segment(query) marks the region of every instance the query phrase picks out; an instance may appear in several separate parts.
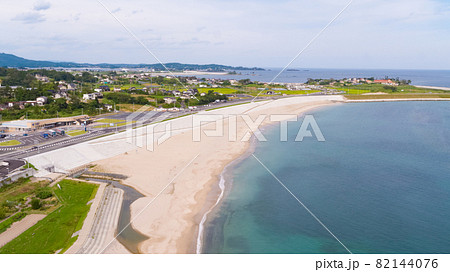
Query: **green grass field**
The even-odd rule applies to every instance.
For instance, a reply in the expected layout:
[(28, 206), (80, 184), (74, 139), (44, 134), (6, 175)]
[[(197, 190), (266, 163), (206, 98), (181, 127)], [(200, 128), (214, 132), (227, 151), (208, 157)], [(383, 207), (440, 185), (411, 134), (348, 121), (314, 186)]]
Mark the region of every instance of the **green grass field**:
[(200, 94), (201, 93), (208, 93), (209, 90), (214, 90), (212, 91), (220, 93), (225, 94), (232, 94), (237, 92), (240, 90), (237, 88), (232, 87), (228, 88), (221, 87), (219, 88), (197, 88)]
[(113, 123), (118, 123), (125, 122), (125, 120), (114, 119), (106, 118), (105, 119), (101, 119), (95, 120), (95, 122), (100, 123), (104, 123), (108, 124)]
[[(355, 89), (345, 88), (336, 88), (336, 90), (345, 91), (347, 94), (352, 95), (358, 95), (366, 93), (370, 93), (372, 91), (368, 90)], [(387, 91), (385, 90), (383, 91), (381, 92), (383, 92)]]
[(119, 127), (132, 124), (136, 123), (136, 121), (128, 122), (123, 121), (123, 122), (118, 123), (114, 123), (113, 122), (114, 126), (109, 125), (112, 123), (109, 123), (101, 125), (94, 126), (94, 128), (107, 128), (114, 127), (118, 126)]
[(20, 145), (21, 143), (20, 141), (16, 140), (10, 140), (8, 141), (2, 142), (1, 141), (0, 146), (13, 146)]
[(388, 88), (388, 86), (381, 84), (363, 84), (359, 85), (343, 86), (338, 86), (334, 87), (330, 86), (330, 88), (345, 91), (349, 94), (360, 94), (374, 92), (378, 92), (395, 93), (399, 94), (404, 93), (445, 93), (445, 91), (443, 90), (430, 89), (424, 88), (416, 87), (412, 85), (402, 85), (396, 86), (396, 91), (394, 92)]
[(0, 234), (7, 230), (13, 223), (19, 221), (25, 217), (28, 214), (23, 212), (19, 212), (5, 220), (0, 223)]
[(85, 130), (73, 130), (71, 131), (67, 131), (66, 134), (73, 137), (73, 136), (77, 136), (82, 135), (88, 132), (84, 131)]
[(242, 103), (235, 104), (229, 105), (227, 105), (220, 107), (209, 109), (204, 110), (206, 111), (211, 111), (219, 109), (221, 109), (234, 106), (242, 105), (252, 103), (250, 102), (244, 102)]
[(90, 205), (86, 205), (88, 201), (95, 197), (98, 186), (94, 184), (85, 183), (76, 181), (66, 180), (60, 181), (61, 190), (54, 186), (54, 192), (62, 202), (59, 208), (53, 212), (0, 249), (0, 254), (51, 254), (61, 249), (63, 251), (67, 249), (74, 243), (76, 239), (71, 237), (74, 232), (81, 228), (83, 222), (89, 210)]

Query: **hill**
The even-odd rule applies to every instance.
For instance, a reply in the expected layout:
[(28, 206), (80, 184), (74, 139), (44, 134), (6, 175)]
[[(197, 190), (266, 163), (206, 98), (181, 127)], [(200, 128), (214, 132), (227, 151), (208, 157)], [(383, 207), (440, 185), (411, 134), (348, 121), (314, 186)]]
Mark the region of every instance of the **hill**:
[[(154, 69), (158, 71), (166, 70), (161, 64), (110, 64), (106, 63), (94, 64), (85, 63), (65, 62), (61, 62), (41, 61), (31, 60), (16, 56), (12, 54), (0, 53), (0, 67), (19, 68), (108, 68), (110, 69), (127, 68), (131, 69), (136, 68), (143, 68)], [(195, 64), (167, 63), (164, 65), (170, 70), (174, 70), (179, 71), (183, 70), (206, 71), (215, 71), (238, 70), (265, 70), (261, 68), (253, 67), (252, 68), (239, 66), (238, 67), (214, 64), (207, 64), (203, 65)]]

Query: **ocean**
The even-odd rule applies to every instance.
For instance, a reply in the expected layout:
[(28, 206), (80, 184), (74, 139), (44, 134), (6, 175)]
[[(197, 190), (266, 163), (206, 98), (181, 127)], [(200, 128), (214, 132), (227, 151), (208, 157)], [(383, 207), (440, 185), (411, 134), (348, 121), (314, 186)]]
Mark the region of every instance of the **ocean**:
[[(255, 143), (254, 155), (307, 206), (352, 253), (450, 253), (450, 102), (437, 102), (392, 102), (343, 104), (326, 107), (311, 112), (325, 137), (326, 142), (318, 142), (315, 137), (306, 138), (301, 142), (294, 141), (302, 121), (289, 123), (287, 142), (280, 142), (280, 128), (276, 125), (265, 127), (263, 133), (268, 141)], [(227, 168), (223, 175), (226, 191), (223, 199), (207, 217), (203, 234), (202, 253), (347, 253), (344, 247), (323, 228), (252, 155)]]
[[(380, 79), (384, 79), (386, 76), (390, 78), (397, 78), (411, 80), (413, 85), (444, 87), (450, 87), (450, 71), (446, 70), (400, 70), (378, 69), (313, 69), (306, 68), (295, 71), (285, 70), (279, 77), (274, 80), (274, 82), (290, 83), (305, 83), (308, 78), (319, 79), (327, 79), (332, 78), (336, 79), (360, 77), (374, 77)], [(274, 78), (281, 70), (281, 68), (271, 68), (264, 71), (237, 71), (239, 75), (198, 75), (197, 77), (228, 79), (237, 79), (237, 80), (250, 78), (252, 81), (271, 82)]]

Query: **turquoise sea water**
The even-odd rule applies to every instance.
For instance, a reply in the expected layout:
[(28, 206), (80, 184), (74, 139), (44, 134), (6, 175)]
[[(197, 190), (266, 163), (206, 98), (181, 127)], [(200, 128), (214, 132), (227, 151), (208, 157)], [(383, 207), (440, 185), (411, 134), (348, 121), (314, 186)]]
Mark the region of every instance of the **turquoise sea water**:
[[(306, 138), (302, 143), (294, 141), (301, 122), (290, 123), (288, 142), (279, 142), (279, 126), (270, 127), (263, 132), (268, 141), (256, 143), (255, 154), (318, 218), (354, 253), (450, 253), (450, 102), (395, 102), (391, 103), (369, 103), (336, 105), (312, 112), (326, 140), (318, 143), (314, 138)], [(223, 200), (210, 215), (206, 223), (203, 244), (203, 253), (347, 253), (343, 247), (251, 156), (226, 171), (229, 191)]]

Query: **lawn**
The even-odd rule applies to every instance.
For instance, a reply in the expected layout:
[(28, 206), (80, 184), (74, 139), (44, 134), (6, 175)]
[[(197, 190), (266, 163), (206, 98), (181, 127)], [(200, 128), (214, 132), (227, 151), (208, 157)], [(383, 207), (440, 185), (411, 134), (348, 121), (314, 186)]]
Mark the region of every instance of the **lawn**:
[[(357, 95), (365, 93), (369, 93), (372, 91), (368, 90), (355, 89), (345, 88), (336, 88), (336, 90), (345, 91), (347, 94), (352, 95)], [(386, 92), (386, 90), (380, 90), (380, 92)]]
[[(94, 126), (94, 128), (106, 128), (118, 126), (118, 127), (128, 125), (134, 123), (136, 123), (136, 121), (126, 122), (126, 120), (114, 119), (101, 119), (94, 121), (97, 123), (103, 123), (100, 125)], [(112, 123), (115, 126), (111, 126)]]
[(8, 141), (2, 142), (1, 141), (0, 146), (13, 146), (20, 145), (21, 143), (20, 141), (16, 140), (10, 140)]
[(337, 87), (330, 86), (330, 88), (345, 91), (349, 94), (359, 94), (373, 92), (378, 92), (395, 93), (399, 94), (404, 93), (445, 93), (445, 91), (443, 90), (430, 89), (418, 87), (411, 85), (403, 85), (395, 86), (397, 91), (392, 91), (389, 86), (381, 84), (360, 84), (362, 85), (340, 86), (335, 86)]
[(250, 102), (245, 102), (236, 104), (228, 105), (227, 105), (215, 108), (207, 109), (204, 111), (210, 111), (214, 110), (221, 109), (234, 106), (242, 105), (252, 103)]
[(110, 119), (106, 118), (105, 119), (101, 119), (95, 120), (95, 122), (102, 123), (110, 124), (111, 123), (116, 123), (125, 122), (125, 120), (114, 119)]
[[(121, 111), (128, 112), (133, 112), (139, 110), (144, 105), (122, 104), (116, 104), (116, 109)], [(155, 108), (151, 106), (147, 106), (147, 107), (146, 111), (150, 111), (154, 109)]]
[(219, 87), (221, 88), (198, 88), (196, 89), (200, 92), (198, 93), (208, 93), (209, 90), (214, 90), (212, 91), (220, 93), (225, 94), (233, 94), (241, 90), (237, 89), (239, 88), (232, 87), (228, 88), (224, 87)]
[(73, 136), (77, 136), (82, 135), (88, 132), (84, 131), (85, 130), (73, 130), (71, 131), (67, 131), (66, 134), (73, 137)]
[(6, 231), (13, 223), (19, 221), (24, 218), (27, 214), (28, 213), (23, 212), (19, 212), (5, 220), (0, 223), (0, 233), (2, 233)]
[(72, 238), (72, 234), (81, 228), (83, 222), (86, 217), (90, 207), (87, 202), (94, 198), (98, 187), (97, 185), (75, 181), (67, 180), (62, 180), (59, 184), (61, 189), (54, 187), (54, 191), (60, 200), (62, 205), (56, 210), (0, 249), (0, 253), (5, 254), (52, 254), (61, 249), (64, 251), (72, 245), (76, 239)]
[(136, 121), (127, 122), (124, 121), (119, 123), (114, 123), (113, 122), (114, 126), (111, 126), (110, 123), (101, 125), (94, 126), (94, 128), (106, 128), (117, 127), (115, 126), (119, 127), (128, 125), (136, 123)]

